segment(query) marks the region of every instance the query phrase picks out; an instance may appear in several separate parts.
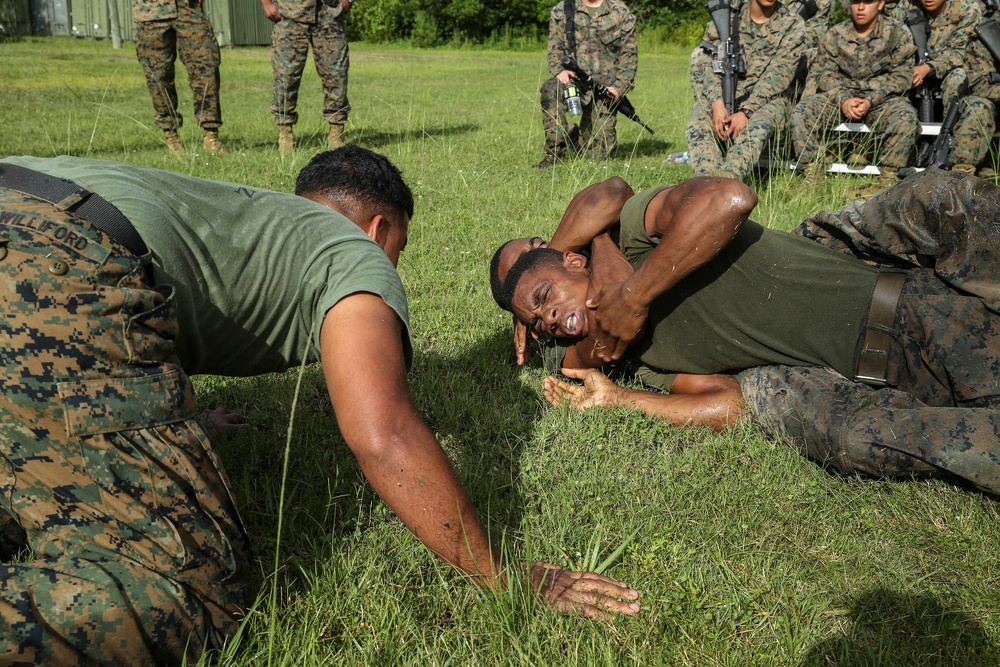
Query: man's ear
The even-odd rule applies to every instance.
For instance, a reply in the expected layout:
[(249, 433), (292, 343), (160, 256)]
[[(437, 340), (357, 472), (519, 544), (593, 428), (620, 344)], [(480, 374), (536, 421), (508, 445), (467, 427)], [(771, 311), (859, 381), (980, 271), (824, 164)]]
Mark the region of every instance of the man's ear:
[(363, 224), (359, 224), (362, 230), (374, 241), (380, 246), (384, 248), (386, 240), (388, 236), (390, 224), (388, 220), (379, 213)]
[(566, 267), (572, 267), (577, 268), (582, 267), (586, 267), (588, 263), (587, 259), (584, 255), (569, 251), (563, 252), (563, 265)]

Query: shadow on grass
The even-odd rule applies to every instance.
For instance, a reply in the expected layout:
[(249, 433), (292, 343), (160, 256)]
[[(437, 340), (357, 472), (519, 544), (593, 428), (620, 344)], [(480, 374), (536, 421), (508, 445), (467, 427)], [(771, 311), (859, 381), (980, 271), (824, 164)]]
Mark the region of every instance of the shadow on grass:
[[(433, 349), (417, 352), (409, 377), (413, 398), (426, 423), (442, 443), (472, 501), (495, 541), (507, 530), (518, 536), (524, 505), (518, 489), (520, 454), (541, 408), (538, 395), (518, 379), (509, 334), (501, 333), (479, 340), (459, 356), (439, 354)], [(285, 495), (280, 559), (292, 574), (299, 568), (310, 572), (323, 560), (381, 524), (397, 521), (367, 483), (356, 460), (340, 436), (320, 367), (314, 364), (305, 370), (296, 408)], [(281, 374), (239, 379), (213, 378), (198, 390), (204, 406), (225, 405), (244, 414), (256, 429), (216, 444), (232, 481), (234, 496), (259, 562), (258, 572), (272, 572), (286, 433), (298, 369)]]
[[(390, 132), (365, 130), (358, 132), (353, 132), (348, 128), (346, 139), (372, 149), (376, 149), (389, 144), (417, 139), (431, 139), (455, 136), (474, 132), (482, 129), (479, 125), (472, 123), (463, 123), (458, 125), (439, 127), (416, 127)], [(325, 134), (321, 139), (325, 146)]]
[(1000, 660), (1000, 653), (979, 622), (964, 612), (946, 609), (938, 600), (926, 595), (909, 595), (878, 588), (861, 594), (849, 604), (849, 621), (842, 636), (832, 637), (814, 646), (802, 662), (802, 667), (815, 667), (836, 665), (841, 667), (879, 665), (886, 667), (917, 665), (924, 667), (983, 667), (997, 665)]

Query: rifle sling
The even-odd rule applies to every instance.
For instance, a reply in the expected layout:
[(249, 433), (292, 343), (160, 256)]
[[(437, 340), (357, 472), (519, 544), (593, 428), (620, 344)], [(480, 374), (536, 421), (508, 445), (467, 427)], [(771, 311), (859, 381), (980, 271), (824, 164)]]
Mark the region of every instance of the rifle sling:
[(576, 47), (575, 32), (575, 5), (573, 0), (564, 0), (564, 12), (566, 20), (566, 31), (567, 49), (574, 62), (576, 59), (576, 55), (575, 51)]

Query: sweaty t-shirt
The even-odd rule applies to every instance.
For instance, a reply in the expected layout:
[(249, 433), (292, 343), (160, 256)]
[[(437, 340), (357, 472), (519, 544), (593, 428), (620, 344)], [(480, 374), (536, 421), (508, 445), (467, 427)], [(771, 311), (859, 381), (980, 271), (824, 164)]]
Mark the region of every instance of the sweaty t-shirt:
[[(651, 303), (646, 336), (630, 353), (640, 363), (639, 376), (646, 382), (669, 389), (673, 373), (711, 374), (770, 364), (827, 366), (849, 377), (854, 375), (857, 349), (877, 275), (876, 269), (798, 236), (765, 228), (747, 220), (733, 240), (716, 257)], [(644, 213), (651, 199), (668, 185), (639, 192), (625, 204), (621, 217), (620, 246), (634, 268), (640, 267), (660, 241), (646, 234)]]
[(175, 347), (183, 368), (190, 374), (206, 373), (241, 377), (282, 370), (319, 357), (320, 330), (325, 313), (344, 297), (361, 291), (379, 295), (398, 315), (404, 326), (403, 346), (408, 364), (412, 357), (406, 297), (400, 278), (381, 248), (349, 220), (329, 208), (294, 195), (130, 165), (62, 156), (57, 158), (10, 157), (2, 160), (73, 181), (107, 199), (131, 221), (151, 252), (154, 282), (174, 286), (180, 333)]

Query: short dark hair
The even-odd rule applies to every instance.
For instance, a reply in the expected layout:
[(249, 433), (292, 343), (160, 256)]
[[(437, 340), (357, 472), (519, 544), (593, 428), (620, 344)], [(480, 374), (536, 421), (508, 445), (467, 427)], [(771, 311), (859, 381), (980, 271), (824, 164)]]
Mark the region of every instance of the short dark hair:
[(405, 213), (408, 218), (412, 218), (414, 209), (412, 192), (403, 179), (401, 171), (384, 156), (352, 143), (330, 151), (319, 153), (300, 171), (296, 181), (295, 194), (306, 197), (318, 196), (341, 204), (348, 208), (357, 207), (366, 218), (387, 214), (386, 208), (398, 215)]
[(489, 268), (490, 284), (492, 295), (496, 303), (502, 308), (508, 310), (510, 309), (505, 307), (502, 299), (503, 289), (504, 285), (499, 276), (499, 265), (504, 248), (512, 241), (508, 241), (500, 246), (494, 254), (491, 260)]
[[(528, 251), (522, 254), (511, 267), (505, 279), (498, 290), (499, 294), (494, 291), (494, 298), (500, 307), (513, 313), (512, 301), (514, 293), (518, 283), (525, 273), (539, 266), (546, 265), (562, 265), (563, 252), (551, 248), (540, 247)], [(491, 278), (493, 268), (491, 263)]]

